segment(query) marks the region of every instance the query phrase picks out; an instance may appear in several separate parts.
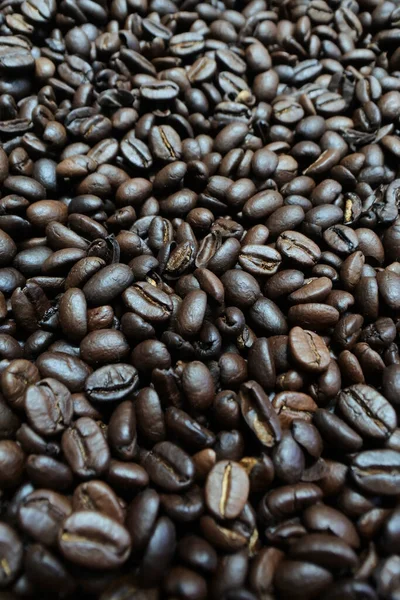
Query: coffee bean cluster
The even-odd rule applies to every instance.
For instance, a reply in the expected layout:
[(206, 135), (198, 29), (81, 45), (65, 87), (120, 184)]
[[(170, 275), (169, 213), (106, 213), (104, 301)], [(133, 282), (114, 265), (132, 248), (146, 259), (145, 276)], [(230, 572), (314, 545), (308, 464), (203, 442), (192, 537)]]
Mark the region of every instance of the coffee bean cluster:
[(399, 600), (400, 596), (400, 168), (400, 5), (394, 0), (0, 0), (0, 586), (2, 599), (199, 600)]

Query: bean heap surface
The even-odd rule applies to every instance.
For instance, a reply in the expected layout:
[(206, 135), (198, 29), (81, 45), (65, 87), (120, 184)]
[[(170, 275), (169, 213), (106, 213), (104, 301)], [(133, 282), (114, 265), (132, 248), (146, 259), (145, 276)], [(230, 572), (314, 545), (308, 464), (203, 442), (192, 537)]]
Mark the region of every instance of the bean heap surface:
[(0, 600), (36, 600), (394, 600), (400, 600), (400, 165), (400, 5), (395, 0), (80, 0), (0, 0)]

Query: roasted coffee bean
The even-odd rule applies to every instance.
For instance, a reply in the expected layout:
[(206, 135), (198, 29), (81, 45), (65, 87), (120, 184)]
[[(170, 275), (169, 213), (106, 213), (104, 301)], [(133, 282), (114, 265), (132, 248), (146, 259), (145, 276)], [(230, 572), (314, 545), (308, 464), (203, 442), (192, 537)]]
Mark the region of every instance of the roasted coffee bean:
[(348, 422), (361, 434), (371, 438), (382, 439), (389, 437), (396, 427), (397, 423), (397, 419), (395, 411), (385, 398), (372, 387), (362, 384), (356, 384), (340, 392), (338, 404), (340, 411)]
[(314, 416), (314, 422), (321, 434), (330, 443), (335, 447), (341, 448), (347, 452), (357, 451), (363, 446), (363, 439), (359, 436), (355, 430), (350, 427), (341, 419), (336, 415), (324, 409), (318, 409)]
[(249, 314), (251, 321), (260, 332), (267, 335), (283, 335), (287, 333), (288, 327), (285, 317), (279, 308), (276, 303), (264, 297), (260, 297), (249, 310)]
[(44, 352), (37, 361), (37, 365), (42, 376), (53, 378), (57, 377), (71, 392), (78, 392), (83, 390), (85, 381), (91, 372), (91, 368), (82, 360), (66, 352), (59, 351), (57, 352)]
[(205, 292), (201, 290), (195, 290), (188, 293), (182, 301), (178, 309), (176, 317), (176, 321), (178, 332), (184, 337), (191, 337), (197, 334), (200, 330), (202, 326), (207, 306), (207, 296)]
[(164, 292), (158, 288), (146, 282), (138, 282), (138, 283), (126, 289), (122, 296), (125, 303), (129, 309), (133, 311), (146, 320), (158, 322), (168, 320), (172, 313), (173, 306), (170, 297)]
[(23, 553), (23, 547), (22, 543), (14, 529), (5, 523), (1, 523), (0, 528), (0, 544), (2, 561), (1, 578), (0, 580), (2, 588), (5, 588), (13, 582), (17, 577), (22, 567)]
[(151, 480), (163, 489), (170, 492), (176, 492), (187, 489), (192, 483), (194, 476), (194, 465), (189, 455), (174, 444), (170, 442), (160, 442), (154, 446), (153, 451), (142, 451), (141, 463), (148, 472)]
[(137, 422), (137, 426), (144, 438), (154, 443), (162, 441), (166, 438), (166, 434), (164, 418), (160, 401), (158, 396), (154, 389), (150, 388), (142, 388), (137, 395), (135, 403), (135, 410)]
[(268, 398), (258, 383), (249, 381), (241, 386), (238, 399), (243, 417), (247, 424), (261, 443), (268, 447), (272, 447), (281, 439), (281, 429), (278, 418)]
[(123, 399), (132, 393), (136, 388), (138, 384), (138, 374), (136, 369), (132, 366), (128, 364), (117, 364), (115, 365), (108, 365), (101, 367), (92, 373), (85, 381), (85, 392), (92, 401), (101, 402), (117, 401)]
[(174, 435), (179, 442), (186, 447), (198, 450), (207, 447), (212, 446), (215, 441), (215, 436), (207, 429), (198, 423), (198, 422), (185, 412), (175, 407), (169, 407), (166, 412), (165, 419), (167, 431)]
[(0, 483), (3, 488), (14, 487), (18, 485), (21, 479), (24, 470), (25, 454), (16, 442), (9, 440), (0, 440)]
[(112, 264), (106, 266), (91, 277), (83, 287), (83, 292), (88, 302), (92, 306), (99, 306), (109, 304), (127, 288), (133, 283), (133, 274), (128, 266), (120, 264)]
[(141, 466), (134, 463), (115, 461), (117, 460), (111, 460), (107, 476), (108, 483), (123, 494), (135, 492), (145, 487), (149, 484), (149, 477), (146, 471)]
[(34, 429), (40, 434), (46, 436), (52, 436), (57, 434), (64, 430), (70, 424), (73, 414), (73, 406), (70, 391), (60, 382), (54, 379), (42, 379), (37, 384), (29, 386), (25, 392), (24, 397), (24, 407), (29, 421)]
[(131, 541), (127, 530), (116, 521), (101, 513), (92, 511), (79, 511), (74, 513), (64, 521), (58, 535), (58, 542), (61, 553), (70, 561), (80, 566), (95, 569), (107, 569), (114, 568), (124, 563), (129, 554)]
[(132, 0), (94, 3), (89, 0), (7, 0), (0, 5), (0, 274), (0, 434), (1, 531), (0, 584), (7, 597), (161, 598), (243, 600), (282, 598), (395, 600), (398, 594), (398, 440), (400, 263), (399, 180), (398, 176), (400, 99), (399, 11), (391, 1), (369, 0), (263, 2), (185, 2)]
[(131, 401), (126, 401), (118, 405), (114, 411), (110, 419), (107, 432), (110, 445), (117, 456), (124, 460), (129, 460), (136, 457), (137, 451), (136, 423), (135, 408)]
[(323, 371), (328, 367), (330, 360), (330, 356), (329, 351), (321, 337), (311, 331), (305, 330), (300, 327), (293, 327), (289, 333), (289, 348), (294, 361), (303, 369), (310, 372), (319, 373)]
[(253, 377), (264, 389), (271, 389), (274, 387), (276, 379), (276, 370), (270, 345), (267, 338), (258, 338), (249, 350), (247, 363), (249, 375)]
[(161, 342), (154, 340), (145, 340), (137, 345), (133, 351), (131, 357), (131, 361), (138, 371), (143, 375), (150, 375), (154, 369), (168, 369), (171, 365), (171, 356), (166, 346)]
[(57, 541), (57, 537), (62, 521), (70, 515), (72, 511), (72, 507), (70, 501), (64, 496), (49, 490), (36, 490), (24, 498), (20, 504), (18, 512), (18, 522), (22, 530), (33, 538), (47, 546), (54, 546)]
[(87, 510), (98, 511), (121, 523), (124, 521), (125, 513), (123, 503), (116, 495), (112, 489), (105, 482), (93, 480), (78, 485), (74, 492), (72, 500), (72, 504), (74, 511)]
[(23, 359), (17, 359), (10, 362), (2, 372), (1, 375), (1, 386), (2, 392), (8, 403), (13, 407), (18, 408), (22, 408), (24, 396), (24, 393), (29, 385), (37, 383), (39, 381), (40, 377), (39, 371), (36, 366), (27, 360)]
[(331, 327), (335, 326), (338, 321), (340, 316), (338, 311), (333, 307), (326, 304), (318, 303), (306, 303), (290, 307), (288, 314), (289, 320), (294, 324), (304, 329), (310, 330), (313, 329), (321, 332)]
[(278, 269), (282, 260), (281, 254), (274, 249), (268, 246), (256, 245), (244, 245), (240, 252), (238, 262), (245, 272), (246, 271), (255, 276), (262, 276), (273, 275)]
[(238, 463), (227, 461), (219, 461), (211, 470), (207, 478), (205, 492), (205, 498), (208, 509), (219, 519), (235, 519), (242, 511), (247, 500), (249, 492), (249, 480), (246, 472)]
[(294, 262), (295, 262), (304, 267), (311, 267), (318, 262), (321, 255), (321, 252), (318, 246), (307, 237), (295, 231), (286, 231), (279, 236), (276, 244), (277, 250), (287, 258)]
[(308, 560), (314, 563), (329, 569), (336, 568), (347, 567), (350, 565), (356, 566), (358, 561), (354, 550), (338, 537), (326, 534), (309, 534), (291, 546), (290, 555), (293, 559)]
[(109, 466), (110, 458), (110, 451), (100, 426), (92, 419), (88, 417), (81, 417), (68, 429), (63, 433), (62, 440), (62, 448), (67, 461), (73, 472), (79, 477), (86, 479), (95, 477), (105, 472)]
[[(73, 481), (73, 474), (71, 470), (65, 463), (61, 462), (50, 456), (39, 454), (30, 454), (26, 464), (26, 471), (32, 481), (39, 487), (44, 487), (59, 491), (63, 491), (69, 488)], [(51, 444), (47, 444), (45, 450), (47, 453), (51, 452)], [(57, 445), (54, 451), (60, 452)]]
[(400, 484), (399, 472), (400, 458), (400, 452), (382, 449), (380, 450), (367, 450), (356, 455), (352, 463), (350, 471), (354, 480), (361, 489), (369, 493), (379, 493), (385, 495), (397, 495)]
[[(311, 562), (291, 560), (284, 560), (279, 563), (275, 576), (274, 582), (277, 589), (283, 596), (291, 594), (293, 598), (313, 598), (328, 590), (333, 581), (333, 577), (330, 571)], [(299, 590), (297, 582), (301, 582), (301, 591)]]
[(123, 334), (117, 330), (109, 329), (101, 329), (87, 334), (81, 343), (80, 348), (81, 358), (91, 364), (95, 365), (104, 364), (110, 362), (117, 362), (126, 357), (129, 351), (129, 347)]
[(313, 414), (317, 409), (317, 405), (310, 396), (301, 392), (283, 391), (276, 395), (273, 400), (272, 404), (279, 417), (280, 424), (283, 429), (290, 427), (293, 420), (298, 419), (302, 419), (308, 422), (312, 422)]

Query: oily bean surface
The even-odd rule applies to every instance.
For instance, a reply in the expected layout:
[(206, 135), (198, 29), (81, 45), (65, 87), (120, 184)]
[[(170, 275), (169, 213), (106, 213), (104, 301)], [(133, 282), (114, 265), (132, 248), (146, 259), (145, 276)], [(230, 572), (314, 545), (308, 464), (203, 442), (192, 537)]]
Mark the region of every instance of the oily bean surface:
[(400, 8), (392, 0), (211, 0), (197, 3), (191, 0), (4, 0), (0, 6), (0, 596), (6, 599), (183, 600), (398, 600), (400, 596), (400, 352), (399, 347), (400, 315)]

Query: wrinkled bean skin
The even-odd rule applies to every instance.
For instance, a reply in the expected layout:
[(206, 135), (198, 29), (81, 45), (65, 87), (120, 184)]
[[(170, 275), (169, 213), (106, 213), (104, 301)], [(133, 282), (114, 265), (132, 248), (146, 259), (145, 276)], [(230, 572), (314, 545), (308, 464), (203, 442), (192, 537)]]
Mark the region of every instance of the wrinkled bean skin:
[(0, 597), (6, 600), (297, 600), (400, 600), (400, 212), (400, 8), (395, 0), (98, 0), (4, 0), (0, 7)]

